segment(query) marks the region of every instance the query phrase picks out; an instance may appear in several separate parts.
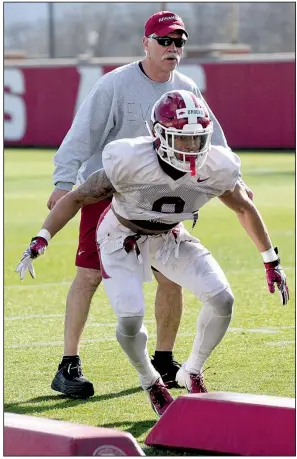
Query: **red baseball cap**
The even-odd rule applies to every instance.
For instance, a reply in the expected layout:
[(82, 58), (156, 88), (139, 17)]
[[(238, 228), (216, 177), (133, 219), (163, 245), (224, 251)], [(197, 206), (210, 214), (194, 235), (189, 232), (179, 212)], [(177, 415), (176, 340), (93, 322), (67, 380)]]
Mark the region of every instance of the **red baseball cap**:
[(174, 13), (167, 11), (162, 11), (157, 13), (156, 13), (149, 18), (145, 24), (145, 30), (144, 35), (147, 37), (153, 34), (156, 34), (161, 37), (165, 36), (174, 31), (179, 30), (183, 31), (188, 38), (188, 34), (185, 28), (183, 21), (179, 16)]

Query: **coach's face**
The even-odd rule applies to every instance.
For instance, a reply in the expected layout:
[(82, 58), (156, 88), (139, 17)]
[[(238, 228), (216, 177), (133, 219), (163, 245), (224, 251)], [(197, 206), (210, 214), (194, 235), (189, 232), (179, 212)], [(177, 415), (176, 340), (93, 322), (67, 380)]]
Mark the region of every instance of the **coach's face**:
[(154, 38), (144, 37), (143, 42), (147, 57), (155, 68), (161, 70), (165, 72), (170, 72), (174, 70), (179, 63), (182, 55), (183, 54), (184, 44), (186, 40), (186, 35), (181, 31), (176, 31), (171, 33), (166, 36), (177, 40), (177, 46), (173, 40), (171, 44), (167, 44), (165, 39), (165, 47), (164, 44), (164, 36), (158, 43), (158, 36), (154, 34)]

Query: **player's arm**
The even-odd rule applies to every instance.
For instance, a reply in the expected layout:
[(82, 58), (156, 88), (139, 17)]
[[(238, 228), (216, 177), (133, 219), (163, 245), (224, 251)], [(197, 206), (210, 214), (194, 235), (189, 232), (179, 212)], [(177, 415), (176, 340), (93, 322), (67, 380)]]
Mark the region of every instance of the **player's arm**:
[(27, 269), (33, 278), (35, 277), (34, 269), (32, 264), (32, 260), (45, 252), (49, 240), (67, 224), (77, 213), (82, 206), (95, 203), (111, 196), (115, 191), (110, 181), (106, 175), (104, 169), (95, 172), (81, 185), (61, 198), (48, 215), (38, 235), (32, 239), (28, 249), (24, 252), (21, 260), (16, 269), (20, 274), (20, 278), (24, 279)]
[(220, 198), (223, 203), (235, 212), (241, 224), (253, 241), (260, 252), (264, 252), (272, 248), (272, 244), (266, 227), (260, 214), (253, 202), (248, 198), (244, 188), (238, 181), (233, 190), (225, 192)]
[(277, 250), (273, 249), (272, 243), (267, 229), (263, 220), (258, 210), (253, 202), (249, 199), (243, 186), (238, 181), (233, 190), (225, 192), (220, 198), (223, 203), (235, 212), (241, 224), (248, 234), (262, 255), (265, 267), (268, 286), (271, 293), (274, 293), (274, 283), (276, 283), (280, 291), (282, 304), (286, 304), (289, 298), (289, 292), (286, 283), (286, 277), (283, 270), (280, 265), (280, 261)]
[(81, 207), (98, 202), (112, 196), (115, 191), (103, 168), (89, 176), (87, 180), (77, 188), (70, 192), (61, 199), (51, 211), (44, 222), (43, 228), (47, 230), (51, 235), (52, 237), (65, 226), (68, 221), (74, 217)]

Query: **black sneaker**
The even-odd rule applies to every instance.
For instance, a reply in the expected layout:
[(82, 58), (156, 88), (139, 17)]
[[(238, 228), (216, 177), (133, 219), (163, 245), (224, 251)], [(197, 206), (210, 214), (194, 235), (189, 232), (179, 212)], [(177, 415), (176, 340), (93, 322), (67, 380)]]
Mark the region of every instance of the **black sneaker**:
[(69, 362), (62, 361), (59, 365), (58, 370), (51, 384), (51, 388), (56, 391), (64, 394), (70, 396), (81, 398), (87, 398), (94, 395), (94, 388), (92, 383), (86, 379), (83, 375), (81, 366), (81, 362), (79, 358), (78, 358)]
[(181, 388), (177, 382), (176, 379), (176, 375), (181, 366), (178, 362), (171, 357), (169, 359), (165, 359), (161, 361), (159, 359), (157, 360), (155, 356), (151, 356), (153, 357), (151, 361), (152, 364), (156, 370), (161, 376), (163, 381), (167, 388)]

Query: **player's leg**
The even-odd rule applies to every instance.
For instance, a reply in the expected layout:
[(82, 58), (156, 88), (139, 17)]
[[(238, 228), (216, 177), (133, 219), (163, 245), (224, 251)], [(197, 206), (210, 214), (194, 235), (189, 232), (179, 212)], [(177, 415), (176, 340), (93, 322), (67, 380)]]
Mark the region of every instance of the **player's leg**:
[[(200, 243), (188, 242), (181, 242), (179, 250), (179, 257), (175, 258), (174, 250), (170, 255), (168, 260), (164, 265), (160, 259), (156, 260), (152, 259), (152, 265), (173, 281), (179, 283), (197, 296), (203, 304), (202, 308), (198, 317), (196, 327), (196, 335), (190, 356), (182, 368), (177, 374), (177, 380), (179, 384), (186, 384), (189, 389), (195, 391), (206, 391), (201, 373), (205, 362), (215, 348), (220, 342), (225, 334), (229, 325), (231, 318), (234, 298), (228, 282), (223, 272), (218, 264), (211, 254)], [(159, 248), (155, 246), (155, 252)]]
[(231, 319), (234, 299), (230, 286), (207, 301), (204, 301), (203, 306), (197, 319), (196, 327), (197, 331), (190, 355), (177, 376), (180, 381), (185, 383), (189, 391), (194, 392), (202, 392), (206, 390), (201, 376), (204, 364), (215, 348), (222, 340), (227, 330)]
[[(98, 238), (100, 253), (101, 268), (105, 290), (115, 313), (117, 317), (116, 337), (128, 359), (138, 373), (141, 385), (148, 393), (153, 407), (158, 414), (162, 414), (173, 400), (163, 383), (160, 375), (151, 364), (147, 348), (148, 333), (143, 323), (145, 306), (142, 286), (144, 273), (143, 265), (149, 263), (148, 256), (145, 260), (145, 253), (141, 252), (143, 259), (143, 264), (139, 263), (134, 250), (127, 254), (120, 243), (117, 249), (116, 237), (121, 241), (121, 230), (124, 237), (131, 235), (130, 231), (118, 224), (111, 210), (106, 215), (98, 227)], [(139, 247), (141, 251), (141, 241)]]
[(175, 379), (176, 374), (180, 367), (179, 363), (174, 359), (173, 352), (174, 345), (182, 314), (183, 304), (182, 291), (181, 287), (164, 276), (161, 272), (157, 271), (153, 268), (154, 275), (158, 283), (155, 304), (155, 313), (157, 333), (156, 349), (152, 361), (153, 365), (161, 375), (163, 380), (168, 387), (178, 387)]
[(88, 315), (92, 298), (101, 280), (100, 266), (99, 261), (96, 242), (96, 229), (99, 217), (111, 201), (107, 200), (100, 203), (84, 207), (81, 212), (79, 244), (76, 257), (77, 273), (72, 283), (67, 296), (64, 329), (64, 355), (57, 372), (51, 384), (52, 389), (70, 396), (85, 397), (92, 396), (94, 392), (93, 384), (83, 376), (79, 354), (79, 346), (80, 340)]

